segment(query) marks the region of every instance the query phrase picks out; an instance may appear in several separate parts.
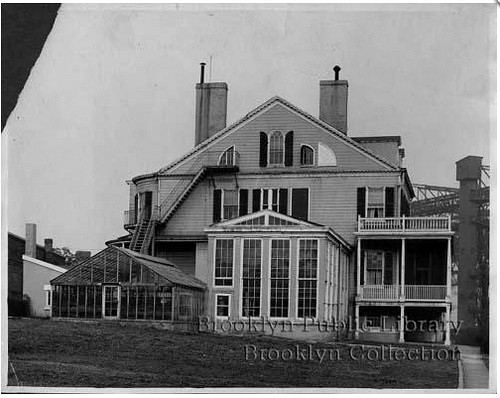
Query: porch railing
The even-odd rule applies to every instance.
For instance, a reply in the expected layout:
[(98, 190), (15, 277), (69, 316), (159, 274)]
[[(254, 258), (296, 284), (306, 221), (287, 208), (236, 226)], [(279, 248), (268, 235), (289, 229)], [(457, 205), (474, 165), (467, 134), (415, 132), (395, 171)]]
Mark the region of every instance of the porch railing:
[[(447, 287), (444, 285), (404, 285), (405, 300), (438, 301), (446, 300), (447, 291)], [(361, 288), (361, 300), (369, 300), (394, 301), (399, 300), (402, 289), (400, 285), (363, 285)]]
[(408, 300), (446, 300), (446, 286), (438, 285), (405, 285), (405, 298)]
[(394, 231), (401, 232), (415, 232), (438, 231), (451, 231), (451, 220), (449, 216), (445, 217), (396, 217), (374, 218), (358, 218), (358, 232), (390, 232)]

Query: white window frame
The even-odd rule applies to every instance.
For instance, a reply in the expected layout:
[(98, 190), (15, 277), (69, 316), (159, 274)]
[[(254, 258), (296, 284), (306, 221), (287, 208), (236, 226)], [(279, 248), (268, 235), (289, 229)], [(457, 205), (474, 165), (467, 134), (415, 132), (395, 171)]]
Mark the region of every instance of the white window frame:
[(385, 209), (386, 205), (385, 200), (385, 186), (381, 187), (365, 187), (365, 214), (366, 218), (372, 218), (370, 217), (369, 216), (368, 209), (370, 208), (369, 205), (369, 190), (382, 189), (382, 197), (383, 201), (382, 210), (382, 215), (377, 218), (384, 218), (385, 216)]
[[(217, 165), (227, 166), (236, 166), (236, 147), (233, 145), (224, 150), (219, 157)], [(222, 159), (226, 156), (226, 153), (231, 149), (233, 149), (233, 153), (231, 161), (233, 163), (229, 164), (225, 163), (223, 164), (221, 163)]]
[[(291, 298), (291, 289), (293, 281), (291, 277), (292, 275), (292, 242), (290, 238), (277, 238), (271, 237), (269, 240), (269, 257), (268, 255), (269, 263), (269, 271), (268, 296), (268, 306), (267, 311), (269, 319), (276, 319), (280, 320), (285, 319), (289, 319), (292, 317), (291, 314), (292, 307)], [(288, 282), (288, 317), (277, 317), (271, 316), (271, 275), (272, 245), (272, 241), (279, 241), (277, 240), (285, 241), (289, 241), (289, 249)]]
[(45, 303), (44, 310), (51, 310), (52, 304), (52, 287), (49, 283), (49, 285), (44, 285), (45, 297)]
[[(216, 238), (214, 239), (213, 248), (213, 287), (216, 288), (223, 288), (221, 289), (228, 288), (232, 288), (234, 285), (235, 260), (235, 249), (236, 247), (235, 240), (236, 239), (224, 237), (226, 238), (220, 237), (222, 238)], [(231, 284), (229, 285), (217, 285), (216, 283), (216, 279), (230, 279), (228, 278), (216, 278), (216, 251), (217, 241), (220, 240), (230, 240), (233, 242), (232, 259), (232, 271)]]
[[(267, 135), (268, 140), (267, 157), (267, 165), (272, 167), (274, 166), (281, 167), (285, 165), (286, 147), (285, 145), (286, 135), (282, 130), (271, 130)], [(275, 132), (279, 132), (281, 134), (282, 138), (282, 154), (283, 154), (281, 163), (271, 163), (271, 157), (270, 159), (271, 149), (271, 137)]]
[(311, 238), (306, 237), (297, 239), (296, 258), (296, 315), (295, 313), (296, 319), (303, 320), (305, 318), (299, 316), (299, 275), (300, 253), (300, 241), (307, 240), (317, 240), (317, 261), (316, 284), (316, 315), (313, 319), (318, 319), (319, 313), (319, 294), (318, 296), (319, 285), (320, 258), (321, 249), (320, 244), (320, 239), (316, 238)]
[[(276, 190), (277, 192), (277, 205), (278, 209), (275, 211), (279, 213), (280, 208), (279, 209), (280, 201), (280, 189), (287, 189), (287, 213), (284, 215), (290, 215), (291, 213), (289, 204), (291, 200), (290, 198), (291, 194), (291, 188), (285, 187), (280, 188), (260, 188), (260, 199), (259, 210), (265, 210), (267, 209), (272, 210), (273, 196), (274, 198), (273, 191)], [(266, 208), (264, 208), (264, 191), (267, 191), (268, 199), (268, 204)], [(271, 203), (271, 206), (268, 205)], [(253, 208), (253, 202), (252, 205)]]
[[(221, 221), (223, 221), (233, 219), (238, 217), (239, 215), (240, 193), (240, 189), (238, 188), (231, 189), (229, 188), (223, 188), (221, 193), (221, 210), (220, 208), (221, 214)], [(236, 191), (237, 200), (236, 207), (236, 216), (232, 218), (225, 218), (224, 210), (225, 202), (225, 192), (227, 191)]]
[[(300, 146), (299, 154), (300, 160), (299, 158), (300, 166), (303, 167), (310, 167), (315, 165), (316, 163), (316, 151), (314, 147), (308, 144), (301, 143)], [(313, 150), (313, 160), (312, 164), (303, 164), (302, 161), (302, 147), (307, 147)]]
[[(263, 316), (263, 285), (264, 263), (263, 238), (251, 237), (240, 239), (240, 285), (239, 310), (238, 312), (240, 317), (244, 319), (243, 310), (243, 267), (244, 245), (244, 240), (256, 240), (260, 241), (261, 250), (261, 261), (260, 284), (260, 295), (259, 315), (257, 318)], [(254, 316), (249, 318), (255, 318)]]
[[(231, 316), (231, 308), (232, 298), (230, 293), (216, 293), (215, 296), (215, 302), (214, 307), (215, 313), (214, 315), (216, 319), (229, 319)], [(218, 310), (217, 312), (218, 307), (217, 303), (218, 299), (219, 296), (223, 296), (228, 297), (228, 315), (226, 316), (222, 316), (218, 315)]]
[[(363, 266), (364, 286), (392, 286), (397, 285), (397, 281), (398, 277), (397, 273), (398, 267), (398, 263), (394, 260), (397, 259), (397, 253), (389, 250), (364, 249), (363, 248), (364, 253), (363, 260)], [(368, 251), (381, 252), (382, 254), (382, 274), (381, 278), (382, 282), (381, 284), (375, 284), (367, 285), (367, 264), (368, 260), (367, 253)], [(392, 266), (393, 270), (393, 284), (385, 284), (386, 255), (387, 252), (391, 252), (393, 257), (393, 262)], [(396, 284), (394, 281), (396, 278)]]

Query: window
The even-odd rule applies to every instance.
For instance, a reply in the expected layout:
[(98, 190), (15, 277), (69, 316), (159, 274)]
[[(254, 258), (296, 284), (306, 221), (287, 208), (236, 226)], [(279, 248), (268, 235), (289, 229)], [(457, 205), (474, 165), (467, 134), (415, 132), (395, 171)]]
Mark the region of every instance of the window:
[(260, 316), (260, 303), (261, 281), (261, 240), (257, 239), (243, 239), (243, 246), (242, 283), (242, 316), (247, 317), (256, 317)]
[(298, 278), (298, 318), (312, 317), (316, 317), (317, 291), (318, 248), (318, 241), (316, 240), (304, 239), (299, 241), (299, 255)]
[(270, 287), (270, 317), (288, 317), (289, 306), (288, 302), (289, 290), (289, 271), (290, 249), (290, 240), (271, 240), (271, 264)]
[(227, 220), (233, 218), (238, 217), (238, 190), (228, 190), (224, 189), (223, 192), (223, 219)]
[(283, 133), (280, 131), (273, 131), (269, 137), (269, 164), (274, 165), (280, 165), (284, 164), (284, 142)]
[(395, 273), (394, 271), (395, 265), (394, 261), (395, 257), (393, 252), (372, 250), (365, 250), (364, 253), (365, 279), (365, 285), (392, 285), (395, 281)]
[(288, 190), (283, 188), (279, 189), (257, 189), (253, 190), (253, 200), (252, 211), (255, 212), (262, 210), (269, 209), (283, 214), (287, 214), (288, 208)]
[(314, 163), (314, 152), (313, 148), (307, 145), (302, 145), (301, 148), (300, 157), (301, 161), (301, 165), (313, 165)]
[(51, 285), (44, 285), (45, 297), (45, 309), (50, 309), (51, 305), (51, 299), (52, 294), (51, 289)]
[(324, 144), (320, 142), (319, 144), (318, 142), (318, 166), (335, 166), (337, 165), (337, 161), (336, 156), (334, 152), (331, 148)]
[(369, 218), (373, 218), (384, 217), (384, 188), (368, 188), (367, 216)]
[(232, 286), (233, 282), (233, 239), (217, 239), (215, 245), (215, 286)]
[(236, 151), (234, 146), (232, 146), (224, 151), (221, 156), (219, 160), (219, 165), (230, 166), (232, 166), (237, 165), (238, 161), (238, 152)]
[(228, 294), (216, 294), (216, 317), (228, 318), (230, 315), (230, 295)]

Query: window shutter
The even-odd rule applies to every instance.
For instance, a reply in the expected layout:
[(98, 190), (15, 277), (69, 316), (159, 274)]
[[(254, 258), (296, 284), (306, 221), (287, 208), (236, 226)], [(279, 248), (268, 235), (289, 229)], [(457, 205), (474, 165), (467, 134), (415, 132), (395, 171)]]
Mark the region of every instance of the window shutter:
[(385, 190), (385, 217), (394, 217), (394, 193), (395, 191), (393, 187), (386, 187)]
[(361, 217), (365, 217), (366, 197), (366, 188), (364, 187), (359, 187), (357, 190), (357, 215)]
[(279, 192), (279, 212), (286, 215), (288, 212), (287, 206), (288, 204), (288, 190), (286, 189), (280, 189)]
[(221, 208), (222, 192), (219, 188), (214, 190), (213, 201), (213, 222), (216, 223), (221, 221)]
[(243, 216), (247, 214), (248, 214), (248, 190), (246, 189), (240, 189), (239, 194), (239, 216)]
[(293, 131), (289, 131), (285, 138), (285, 166), (293, 166), (293, 137), (294, 133)]
[(267, 167), (267, 154), (268, 148), (267, 150), (268, 142), (268, 138), (266, 133), (262, 132), (260, 132), (260, 167)]
[[(361, 286), (365, 284), (364, 278), (365, 262), (365, 258), (366, 254), (364, 250), (361, 250), (361, 266), (360, 279), (359, 283)], [(358, 244), (360, 244), (359, 241)]]
[(296, 189), (292, 189), (292, 217), (302, 220), (307, 221), (308, 217), (308, 188), (298, 188)]
[(259, 211), (260, 209), (260, 202), (261, 202), (260, 198), (261, 194), (261, 190), (259, 189), (254, 189), (252, 193), (252, 211), (253, 213)]
[(393, 257), (392, 252), (385, 252), (385, 261), (384, 280), (384, 284), (388, 285), (392, 285), (393, 283)]

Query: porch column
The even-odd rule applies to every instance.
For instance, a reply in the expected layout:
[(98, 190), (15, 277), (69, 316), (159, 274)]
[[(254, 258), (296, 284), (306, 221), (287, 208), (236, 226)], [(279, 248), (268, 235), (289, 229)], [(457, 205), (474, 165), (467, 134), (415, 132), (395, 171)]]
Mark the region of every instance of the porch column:
[(361, 272), (361, 238), (358, 238), (357, 255), (357, 295), (360, 296), (361, 296), (361, 278), (360, 280)]
[(449, 345), (451, 344), (450, 327), (450, 304), (447, 304), (446, 307), (445, 329), (445, 345)]
[(399, 342), (402, 343), (404, 342), (404, 334), (405, 324), (404, 319), (405, 319), (404, 305), (401, 305), (400, 308), (400, 314), (399, 333)]
[(359, 306), (357, 303), (355, 306), (355, 331), (354, 336), (356, 340), (359, 339), (359, 331), (360, 327), (359, 318)]
[(401, 289), (400, 294), (400, 298), (404, 300), (405, 298), (405, 267), (406, 247), (406, 239), (402, 237), (401, 258), (401, 273), (400, 271), (401, 279), (400, 283)]
[(447, 263), (446, 284), (446, 294), (447, 298), (451, 299), (451, 276), (452, 266), (451, 261), (452, 263), (451, 248), (451, 238), (450, 236), (447, 240)]

